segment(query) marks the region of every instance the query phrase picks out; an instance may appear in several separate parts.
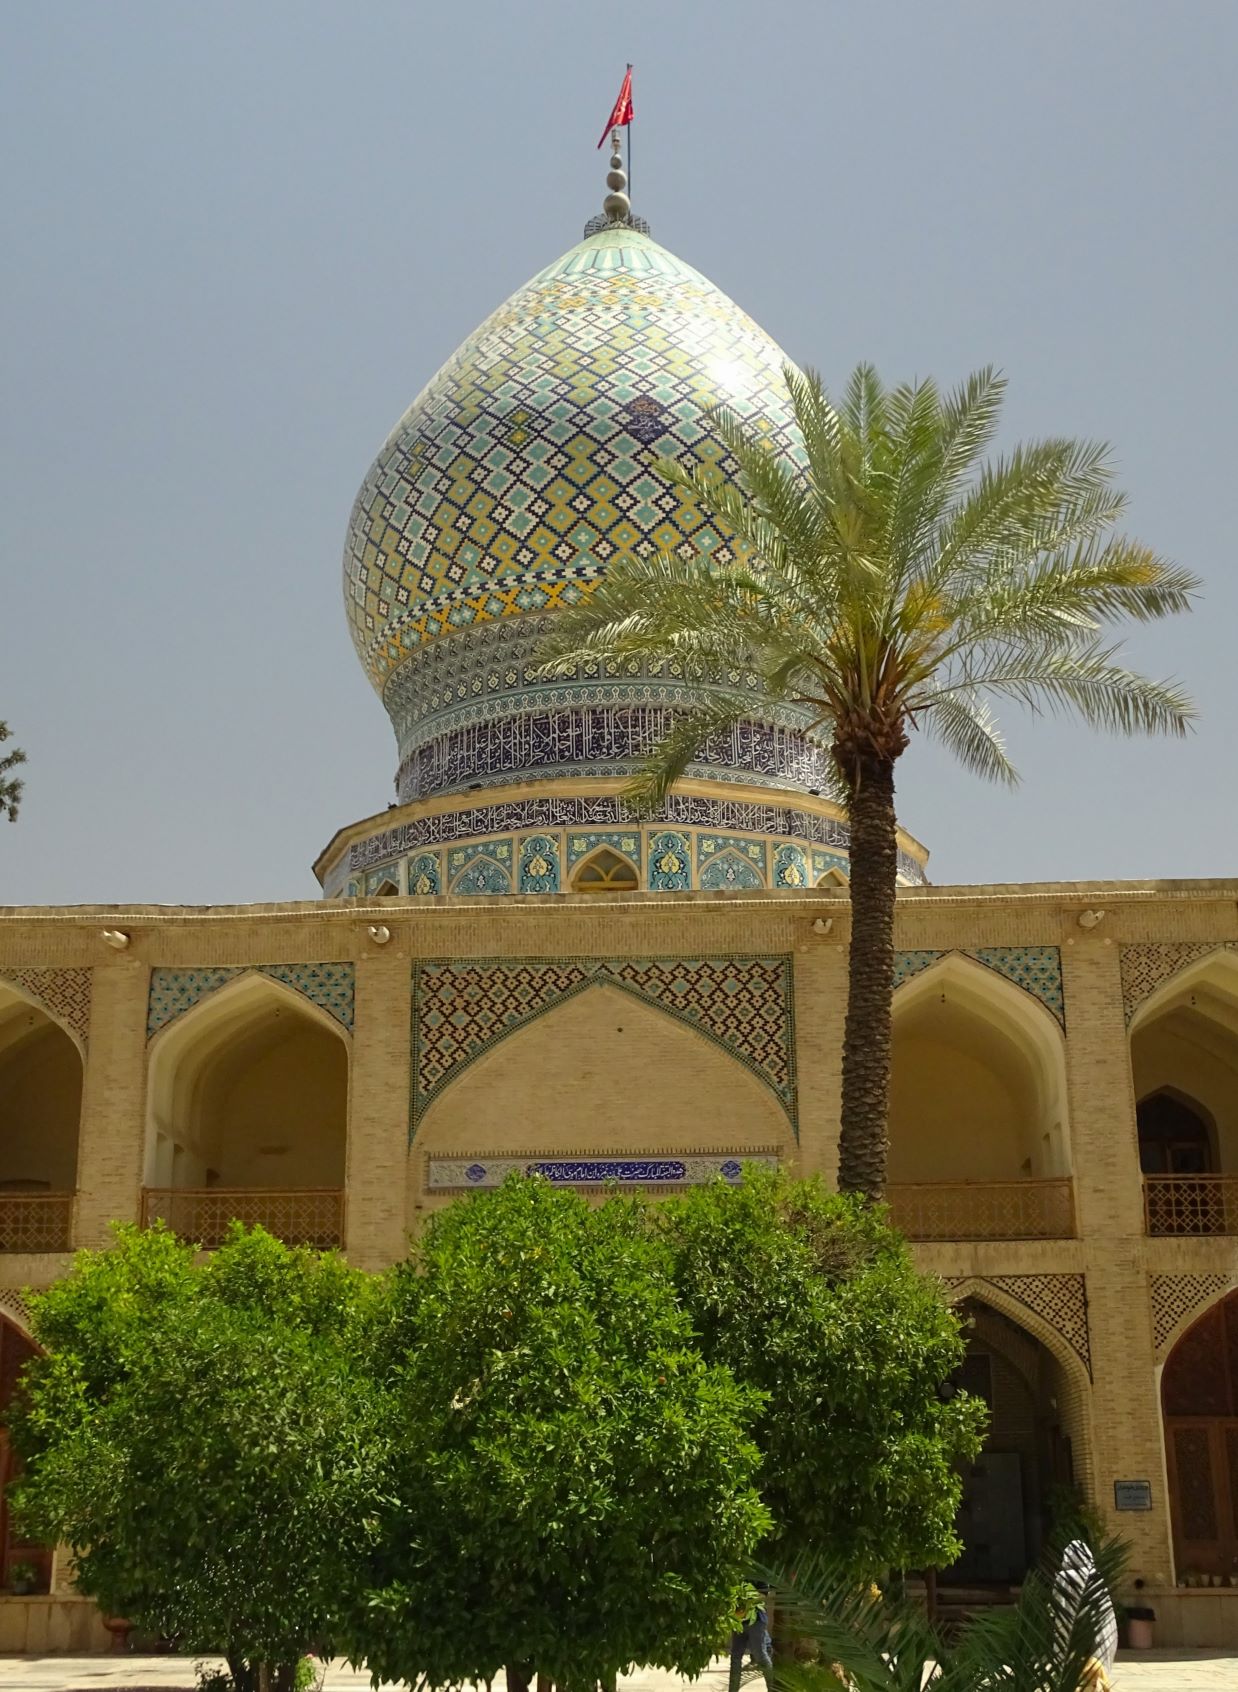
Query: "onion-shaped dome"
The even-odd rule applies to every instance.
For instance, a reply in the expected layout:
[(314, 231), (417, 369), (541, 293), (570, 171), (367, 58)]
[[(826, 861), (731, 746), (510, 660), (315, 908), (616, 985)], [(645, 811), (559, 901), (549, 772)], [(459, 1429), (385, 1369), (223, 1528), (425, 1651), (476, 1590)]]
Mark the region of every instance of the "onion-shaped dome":
[[(400, 755), (396, 786), (401, 820), (363, 842), (351, 831), (348, 864), (329, 847), (320, 865), (329, 892), (538, 890), (521, 868), (522, 830), (540, 830), (529, 861), (550, 870), (546, 891), (571, 885), (572, 842), (560, 830), (590, 823), (632, 831), (617, 795), (625, 779), (700, 691), (674, 664), (610, 666), (547, 682), (535, 673), (548, 616), (588, 594), (616, 559), (691, 549), (721, 563), (735, 556), (736, 538), (694, 499), (660, 478), (655, 461), (668, 455), (734, 473), (709, 414), (722, 405), (792, 458), (796, 439), (780, 347), (716, 286), (657, 243), (627, 212), (594, 221), (585, 239), (521, 288), (458, 349), (398, 421), (365, 479), (352, 511), (344, 557), (345, 601), (357, 653), (392, 719)], [(845, 859), (846, 827), (821, 799), (826, 755), (794, 708), (768, 701), (752, 677), (752, 718), (710, 741), (656, 823), (666, 833), (659, 881), (652, 836), (631, 856), (640, 887), (707, 885), (692, 863), (669, 867), (697, 847), (684, 826), (713, 829), (718, 839), (764, 835), (729, 859), (722, 885), (807, 885)], [(507, 831), (469, 887), (463, 886), (467, 843)], [(773, 836), (801, 841), (779, 876)]]

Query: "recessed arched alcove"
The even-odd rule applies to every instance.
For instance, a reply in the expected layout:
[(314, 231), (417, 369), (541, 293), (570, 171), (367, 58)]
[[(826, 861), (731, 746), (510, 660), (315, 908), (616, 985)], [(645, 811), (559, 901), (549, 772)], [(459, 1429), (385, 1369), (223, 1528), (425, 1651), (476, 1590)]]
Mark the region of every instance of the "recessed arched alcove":
[(981, 1285), (958, 1307), (968, 1323), (967, 1355), (955, 1378), (956, 1385), (984, 1399), (990, 1413), (981, 1454), (964, 1476), (963, 1498), (955, 1526), (964, 1545), (963, 1555), (941, 1579), (967, 1586), (1019, 1582), (1041, 1555), (1050, 1525), (1052, 1495), (1057, 1488), (1080, 1488), (1088, 1479), (1080, 1462), (1090, 1449), (1087, 1421), (1088, 1382), (1081, 1362), (1052, 1335), (1037, 1333), (1007, 1307), (991, 1302)]
[(1163, 1367), (1161, 1386), (1171, 1515), (1177, 1573), (1226, 1577), (1238, 1566), (1238, 1293), (1231, 1293), (1204, 1312), (1178, 1339)]
[(922, 1238), (1049, 1237), (1073, 1234), (1064, 1040), (1057, 1020), (1031, 995), (986, 966), (953, 952), (911, 979), (896, 993), (893, 1020), (889, 1173), (895, 1217), (913, 1236)]
[(6, 984), (0, 983), (0, 1251), (47, 1251), (68, 1249), (73, 1195), (76, 1187), (83, 1077), (82, 1054), (72, 1037), (47, 1013)]
[(789, 1150), (794, 1141), (787, 1114), (768, 1084), (717, 1042), (615, 985), (596, 985), (574, 994), (501, 1040), (467, 1067), (432, 1103), (417, 1126), (410, 1172), (415, 1202), (424, 1158), (655, 1156), (673, 1154)]
[(211, 1244), (231, 1215), (262, 1223), (283, 1236), (338, 1244), (345, 1172), (348, 1107), (348, 1037), (334, 1020), (289, 987), (256, 972), (239, 977), (169, 1024), (152, 1040), (149, 1069), (147, 1155), (148, 1214), (166, 1215), (179, 1230)]
[(639, 886), (638, 872), (634, 863), (627, 857), (609, 847), (601, 847), (584, 859), (572, 873), (571, 890), (577, 893), (600, 895), (636, 892)]

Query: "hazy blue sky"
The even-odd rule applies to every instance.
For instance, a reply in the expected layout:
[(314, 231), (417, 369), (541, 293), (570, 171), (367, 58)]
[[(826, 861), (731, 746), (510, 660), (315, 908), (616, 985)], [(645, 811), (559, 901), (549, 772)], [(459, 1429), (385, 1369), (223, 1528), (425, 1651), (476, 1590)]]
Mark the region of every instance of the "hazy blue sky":
[(901, 816), (931, 846), (937, 882), (1232, 874), (1238, 686), (1233, 510), (1238, 467), (1238, 230), (1236, 224), (1238, 9), (1230, 0), (927, 4), (731, 3), (322, 4), (8, 3), (0, 79), (3, 191), (0, 704), (31, 760), (21, 822), (0, 827), (0, 902), (253, 901), (315, 894), (309, 863), (336, 827), (386, 805), (396, 756), (387, 720), (352, 654), (338, 578), (344, 528), (357, 486), (391, 424), (457, 343), (506, 295), (575, 241), (601, 198), (600, 132), (627, 59), (635, 61), (634, 199), (660, 239), (724, 288), (794, 356), (838, 380), (863, 356), (893, 379), (930, 372), (947, 381), (992, 360), (1009, 378), (1008, 437), (1060, 431), (1109, 439), (1132, 497), (1130, 529), (1206, 577), (1207, 598), (1195, 616), (1142, 633), (1133, 648), (1147, 668), (1188, 678), (1204, 712), (1191, 743), (1117, 743), (1049, 723), (1006, 722), (1026, 782), (1016, 796), (985, 788), (922, 745), (903, 760)]

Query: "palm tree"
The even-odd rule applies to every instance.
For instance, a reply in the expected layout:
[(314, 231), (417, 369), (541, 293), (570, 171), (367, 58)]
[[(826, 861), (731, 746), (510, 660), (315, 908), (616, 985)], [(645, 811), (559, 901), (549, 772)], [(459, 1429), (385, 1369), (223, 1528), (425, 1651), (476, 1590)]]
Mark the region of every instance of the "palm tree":
[(841, 1106), (840, 1187), (877, 1198), (885, 1177), (897, 854), (893, 772), (914, 730), (935, 736), (973, 772), (1007, 784), (1017, 780), (989, 704), (1010, 699), (1034, 711), (1072, 712), (1093, 726), (1120, 732), (1184, 733), (1195, 709), (1182, 688), (1133, 673), (1101, 631), (1121, 619), (1151, 620), (1189, 607), (1195, 577), (1112, 530), (1124, 507), (1104, 445), (1055, 438), (1017, 447), (1005, 457), (984, 461), (997, 428), (1005, 382), (986, 368), (944, 397), (931, 380), (886, 389), (871, 366), (859, 366), (837, 406), (816, 375), (784, 369), (801, 443), (796, 466), (724, 411), (714, 415), (717, 432), (738, 469), (732, 480), (712, 468), (662, 461), (659, 473), (697, 498), (738, 540), (738, 561), (719, 568), (696, 556), (627, 557), (616, 565), (588, 599), (557, 618), (544, 653), (550, 674), (603, 658), (677, 658), (700, 683), (699, 705), (682, 715), (627, 792), (634, 808), (653, 811), (711, 734), (752, 713), (752, 699), (721, 681), (728, 671), (756, 669), (769, 696), (799, 705), (828, 744), (851, 831), (851, 927)]
[[(16, 821), (24, 784), (21, 780), (8, 774), (12, 769), (24, 763), (26, 755), (20, 748), (15, 748), (0, 758), (0, 815), (6, 815), (9, 822)], [(11, 734), (7, 724), (0, 720), (0, 746), (9, 739)]]

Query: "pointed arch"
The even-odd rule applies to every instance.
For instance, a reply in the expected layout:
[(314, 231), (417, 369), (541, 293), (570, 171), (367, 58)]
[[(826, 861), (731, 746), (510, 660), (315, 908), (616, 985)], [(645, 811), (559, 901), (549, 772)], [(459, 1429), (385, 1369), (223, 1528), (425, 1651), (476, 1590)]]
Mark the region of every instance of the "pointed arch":
[(639, 890), (640, 880), (638, 867), (632, 858), (610, 845), (601, 845), (587, 855), (573, 870), (570, 884), (572, 892), (594, 895), (630, 893)]
[(742, 853), (728, 846), (711, 857), (700, 869), (699, 885), (702, 890), (708, 891), (764, 889), (765, 880), (759, 865)]
[[(589, 978), (482, 1050), (427, 1101), (417, 1119), (414, 1155), (410, 1156), (411, 1203), (419, 1202), (419, 1170), (426, 1156), (465, 1158), (523, 1156), (531, 1159), (616, 1155), (634, 1158), (704, 1154), (725, 1148), (741, 1161), (745, 1154), (789, 1153), (794, 1141), (785, 1108), (765, 1081), (720, 1042), (609, 976)], [(557, 1084), (555, 1077), (571, 1077), (571, 1087)], [(630, 1084), (638, 1069), (641, 1086)]]
[(1070, 1440), (1075, 1482), (1089, 1500), (1096, 1500), (1096, 1483), (1093, 1458), (1092, 1416), (1092, 1381), (1087, 1365), (1058, 1328), (1018, 1297), (982, 1276), (969, 1276), (947, 1286), (946, 1295), (952, 1306), (970, 1300), (994, 1310), (1047, 1352), (1057, 1371), (1057, 1398), (1064, 1431)]
[(148, 1042), (146, 1183), (153, 1188), (343, 1188), (348, 1105), (350, 1036), (338, 1018), (288, 983), (256, 968), (237, 974), (160, 1028)]
[[(1150, 994), (1131, 1019), (1129, 1034), (1131, 1072), (1144, 1173), (1149, 1177), (1238, 1174), (1238, 951), (1220, 948), (1190, 962)], [(1202, 1159), (1183, 1142), (1177, 1159), (1171, 1145), (1154, 1151), (1153, 1139), (1173, 1139), (1152, 1122), (1157, 1100), (1176, 1101), (1181, 1113), (1192, 1111), (1206, 1129), (1207, 1153)], [(1173, 1106), (1160, 1105), (1160, 1115), (1168, 1115)]]
[(1229, 1291), (1195, 1313), (1171, 1349), (1161, 1370), (1161, 1403), (1174, 1552), (1178, 1570), (1192, 1569), (1216, 1576), (1229, 1576), (1238, 1558), (1238, 1292)]
[(84, 1047), (80, 1040), (32, 994), (7, 981), (0, 982), (0, 1205), (0, 1251), (67, 1250), (72, 1195), (76, 1191), (84, 1075)]
[(891, 1111), (891, 1181), (896, 1182), (1064, 1180), (1071, 1168), (1064, 1033), (1055, 1016), (1041, 1001), (997, 971), (961, 952), (945, 953), (903, 982), (894, 997)]
[[(0, 973), (0, 1012), (9, 997), (21, 1000), (44, 1016), (64, 1032), (74, 1044), (84, 1062), (87, 1052), (85, 1032), (89, 1020), (90, 972), (85, 970), (17, 970)], [(60, 977), (85, 978), (85, 989), (70, 981), (70, 992), (61, 988)], [(51, 988), (43, 987), (40, 977), (56, 977), (56, 981)]]
[(849, 891), (849, 881), (846, 875), (838, 868), (831, 868), (819, 877), (816, 883), (817, 889), (828, 889), (837, 888)]

